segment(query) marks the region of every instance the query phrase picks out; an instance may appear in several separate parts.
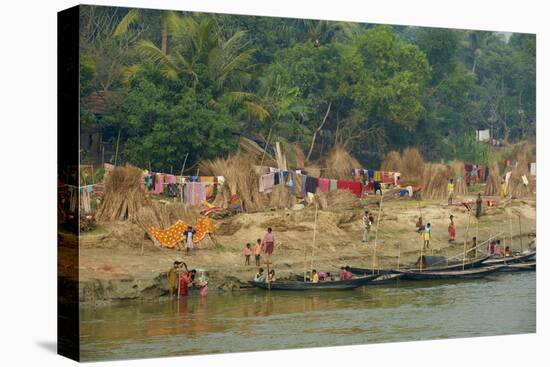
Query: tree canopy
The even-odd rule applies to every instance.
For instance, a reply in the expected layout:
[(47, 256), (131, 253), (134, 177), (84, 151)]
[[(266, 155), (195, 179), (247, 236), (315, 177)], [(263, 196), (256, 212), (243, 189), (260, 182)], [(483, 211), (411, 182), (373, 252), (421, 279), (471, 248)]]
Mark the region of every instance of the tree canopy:
[[(188, 167), (201, 160), (235, 152), (239, 132), (251, 133), (300, 145), (307, 151), (318, 129), (311, 159), (318, 158), (336, 144), (345, 145), (364, 165), (377, 166), (387, 151), (416, 145), (428, 159), (471, 158), (474, 130), (489, 128), (497, 139), (510, 142), (534, 137), (536, 122), (536, 44), (534, 35), (461, 30), (412, 27), (397, 27), (354, 23), (87, 6), (82, 6), (80, 44), (81, 52), (81, 120), (83, 124), (98, 124), (104, 141), (112, 144), (119, 139), (121, 155), (130, 163), (160, 170), (178, 169), (186, 158)], [(95, 121), (86, 102), (89, 95), (98, 91), (109, 91), (108, 109)]]

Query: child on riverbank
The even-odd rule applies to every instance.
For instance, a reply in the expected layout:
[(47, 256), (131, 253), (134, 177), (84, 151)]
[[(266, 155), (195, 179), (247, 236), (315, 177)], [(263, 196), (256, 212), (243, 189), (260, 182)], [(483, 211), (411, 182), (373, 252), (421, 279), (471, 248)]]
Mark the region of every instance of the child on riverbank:
[(249, 243), (247, 243), (246, 246), (243, 251), (243, 254), (245, 258), (245, 265), (250, 265), (250, 257), (252, 253), (251, 246), (251, 244)]
[(258, 268), (260, 265), (260, 259), (262, 246), (261, 245), (262, 240), (258, 238), (254, 249), (255, 260), (255, 264)]

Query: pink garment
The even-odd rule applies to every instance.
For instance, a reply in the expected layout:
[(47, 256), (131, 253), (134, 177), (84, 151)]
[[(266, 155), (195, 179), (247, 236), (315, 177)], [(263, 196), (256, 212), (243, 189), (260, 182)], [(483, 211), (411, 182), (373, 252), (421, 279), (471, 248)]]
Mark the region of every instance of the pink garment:
[(268, 193), (272, 192), (274, 184), (275, 174), (276, 173), (268, 173), (270, 174), (262, 175), (260, 178), (260, 184), (259, 191), (261, 192)]
[(317, 187), (318, 192), (320, 192), (325, 193), (330, 191), (330, 179), (324, 178), (319, 178), (318, 181), (318, 189)]
[(274, 243), (274, 237), (273, 233), (268, 233), (270, 232), (266, 233), (262, 242), (263, 244), (270, 243)]
[(199, 292), (201, 297), (207, 296), (208, 292), (208, 286), (206, 285), (202, 287), (201, 287)]
[(361, 182), (361, 170), (359, 169), (354, 169), (354, 181), (359, 182)]
[(170, 183), (176, 183), (177, 181), (177, 180), (176, 176), (172, 175), (166, 175), (165, 179), (165, 183), (169, 184)]
[(196, 182), (189, 182), (185, 184), (184, 195), (184, 199), (185, 203), (196, 206), (200, 206), (203, 201), (206, 200), (206, 192), (205, 187), (206, 183)]
[(165, 177), (165, 175), (161, 173), (157, 173), (156, 176), (156, 181), (154, 191), (155, 194), (159, 194), (163, 193), (164, 189), (164, 185), (163, 185)]

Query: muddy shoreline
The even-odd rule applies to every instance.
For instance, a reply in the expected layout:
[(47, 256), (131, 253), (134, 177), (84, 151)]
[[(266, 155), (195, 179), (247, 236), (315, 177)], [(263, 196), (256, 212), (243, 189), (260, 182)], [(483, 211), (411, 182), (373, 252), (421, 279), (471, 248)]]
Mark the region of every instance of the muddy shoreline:
[[(96, 231), (82, 235), (78, 245), (79, 255), (78, 274), (79, 302), (83, 307), (133, 300), (147, 301), (165, 297), (167, 292), (167, 272), (175, 260), (185, 261), (189, 267), (208, 270), (209, 292), (244, 291), (258, 269), (253, 265), (245, 266), (242, 251), (246, 243), (261, 237), (268, 226), (273, 228), (276, 238), (276, 249), (271, 261), (279, 279), (287, 278), (312, 267), (325, 271), (337, 272), (340, 266), (373, 267), (375, 227), (368, 244), (362, 243), (362, 209), (319, 211), (315, 247), (313, 243), (314, 209), (307, 208), (299, 211), (281, 210), (249, 214), (242, 214), (215, 221), (216, 233), (212, 240), (204, 241), (188, 257), (179, 251), (158, 248), (145, 238), (143, 230), (134, 224), (126, 222), (102, 223)], [(430, 254), (451, 257), (462, 253), (466, 235), (470, 238), (475, 235), (482, 240), (498, 233), (504, 233), (502, 239), (509, 245), (511, 232), (513, 249), (525, 248), (536, 232), (536, 205), (534, 201), (515, 200), (502, 207), (486, 208), (479, 222), (471, 216), (469, 226), (466, 208), (457, 206), (448, 207), (438, 201), (422, 202), (420, 209), (416, 201), (396, 200), (385, 203), (381, 212), (375, 267), (396, 267), (414, 263), (418, 257), (422, 241), (414, 231), (414, 225), (420, 211), (433, 228)], [(60, 234), (62, 245), (58, 248), (60, 259), (74, 257), (75, 245), (69, 234)], [(454, 244), (447, 241), (448, 218), (451, 213), (455, 218), (457, 235)], [(75, 278), (76, 272), (65, 271), (69, 278)], [(520, 217), (522, 235), (520, 239)]]

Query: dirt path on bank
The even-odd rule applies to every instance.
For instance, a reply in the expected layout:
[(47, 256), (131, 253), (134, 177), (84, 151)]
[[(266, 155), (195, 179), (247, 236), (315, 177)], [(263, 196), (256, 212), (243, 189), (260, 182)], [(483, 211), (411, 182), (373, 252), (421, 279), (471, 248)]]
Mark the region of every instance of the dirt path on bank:
[[(245, 266), (242, 251), (247, 242), (253, 243), (264, 234), (267, 227), (272, 227), (276, 238), (276, 248), (271, 260), (279, 278), (302, 272), (305, 266), (310, 268), (313, 244), (314, 208), (307, 208), (299, 211), (283, 210), (249, 214), (239, 214), (229, 218), (215, 221), (217, 231), (214, 237), (215, 243), (205, 239), (188, 257), (179, 251), (156, 248), (139, 227), (130, 223), (104, 223), (98, 232), (82, 236), (80, 247), (80, 267), (81, 301), (87, 301), (149, 297), (161, 295), (165, 286), (165, 275), (174, 260), (183, 260), (192, 268), (208, 269), (211, 288), (234, 288), (252, 278), (257, 270), (251, 258), (252, 266)], [(392, 200), (383, 203), (378, 231), (378, 244), (376, 248), (376, 267), (396, 267), (399, 252), (401, 264), (412, 264), (418, 258), (422, 242), (420, 236), (414, 232), (415, 223), (421, 211), (425, 223), (430, 222), (433, 228), (430, 254), (451, 257), (462, 253), (468, 222), (467, 209), (463, 206), (447, 206), (444, 202), (426, 201), (420, 202), (409, 200)], [(314, 269), (326, 271), (337, 271), (340, 266), (373, 267), (375, 225), (371, 233), (371, 240), (368, 244), (362, 243), (362, 209), (332, 211), (318, 211), (316, 238), (313, 261)], [(523, 247), (527, 248), (528, 238), (536, 233), (536, 205), (534, 201), (515, 200), (495, 208), (484, 208), (484, 213), (478, 223), (472, 213), (468, 234), (469, 238), (477, 234), (478, 241), (500, 232), (505, 232), (507, 246), (511, 230), (514, 236), (511, 248), (520, 250), (520, 217)], [(456, 240), (453, 244), (448, 243), (447, 229), (450, 213), (455, 217)], [(369, 209), (378, 215), (378, 207), (374, 202)], [(304, 263), (304, 245), (306, 252), (306, 258)]]

